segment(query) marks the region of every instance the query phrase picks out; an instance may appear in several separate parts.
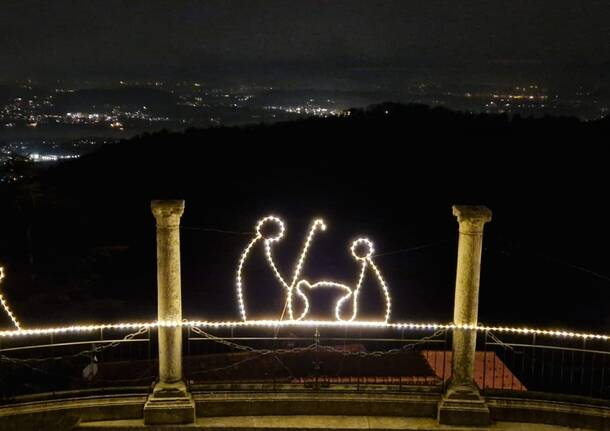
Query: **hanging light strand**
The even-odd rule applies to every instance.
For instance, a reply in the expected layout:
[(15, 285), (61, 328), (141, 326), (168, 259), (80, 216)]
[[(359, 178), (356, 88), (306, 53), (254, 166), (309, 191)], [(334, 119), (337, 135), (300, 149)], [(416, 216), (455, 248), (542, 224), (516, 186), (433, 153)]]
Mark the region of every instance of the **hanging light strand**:
[(563, 330), (556, 330), (522, 327), (480, 325), (464, 325), (417, 322), (399, 322), (391, 323), (375, 321), (363, 321), (279, 320), (220, 321), (190, 320), (178, 321), (125, 322), (41, 328), (34, 328), (0, 331), (0, 337), (27, 337), (44, 335), (93, 332), (101, 329), (106, 330), (128, 330), (146, 328), (154, 329), (160, 327), (198, 327), (211, 329), (234, 328), (286, 328), (290, 327), (313, 328), (341, 328), (408, 330), (469, 330), (469, 331), (506, 333), (528, 335), (537, 335), (562, 338), (592, 339), (610, 341), (610, 335)]

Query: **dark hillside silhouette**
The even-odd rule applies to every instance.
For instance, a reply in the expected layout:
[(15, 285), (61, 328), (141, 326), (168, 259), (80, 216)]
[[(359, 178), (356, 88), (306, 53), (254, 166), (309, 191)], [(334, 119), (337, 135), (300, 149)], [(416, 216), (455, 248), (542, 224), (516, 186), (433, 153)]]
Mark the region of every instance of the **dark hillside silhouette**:
[(128, 317), (147, 320), (155, 316), (154, 221), (149, 208), (150, 199), (186, 198), (182, 237), (185, 314), (189, 317), (238, 319), (233, 283), (236, 262), (249, 237), (239, 232), (250, 231), (258, 217), (271, 213), (283, 215), (290, 229), (279, 262), (288, 269), (312, 217), (324, 216), (330, 226), (313, 253), (309, 271), (315, 275), (355, 276), (345, 250), (350, 239), (359, 234), (367, 234), (376, 241), (379, 262), (394, 294), (394, 320), (450, 320), (454, 280), (457, 225), (451, 213), (451, 203), (484, 203), (494, 211), (494, 219), (486, 231), (481, 294), (481, 321), (493, 323), (520, 323), (602, 329), (607, 320), (610, 266), (604, 251), (610, 237), (606, 207), (608, 177), (604, 147), (610, 131), (610, 119), (586, 123), (573, 118), (527, 118), (463, 113), (417, 105), (382, 104), (362, 110), (353, 108), (346, 116), (266, 125), (154, 133), (105, 147), (74, 162), (63, 163), (30, 182), (3, 188), (0, 257), (9, 274), (2, 289), (25, 324), (79, 320), (98, 321)]

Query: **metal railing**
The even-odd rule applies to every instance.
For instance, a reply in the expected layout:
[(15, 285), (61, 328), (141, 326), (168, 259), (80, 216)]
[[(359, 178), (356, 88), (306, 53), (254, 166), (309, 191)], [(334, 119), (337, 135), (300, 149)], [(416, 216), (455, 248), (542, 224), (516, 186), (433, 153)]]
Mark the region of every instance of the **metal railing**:
[[(269, 334), (261, 336), (261, 330), (228, 329), (216, 330), (213, 334), (197, 328), (189, 328), (187, 336), (187, 356), (185, 370), (188, 378), (198, 383), (245, 382), (270, 383), (274, 385), (282, 383), (303, 384), (308, 387), (327, 386), (331, 384), (352, 385), (357, 389), (365, 385), (375, 384), (394, 385), (400, 387), (410, 385), (441, 385), (445, 376), (436, 374), (424, 352), (434, 351), (445, 352), (450, 349), (446, 331), (424, 333), (420, 331), (394, 330), (389, 334), (386, 329), (377, 331), (352, 329), (312, 328), (268, 329)], [(448, 355), (439, 355), (435, 360), (442, 361), (447, 359)]]
[[(196, 327), (185, 327), (183, 332), (184, 352), (184, 376), (192, 385), (233, 385), (259, 383), (272, 388), (282, 385), (305, 389), (314, 389), (337, 385), (356, 390), (366, 389), (372, 385), (383, 385), (387, 391), (409, 389), (416, 385), (441, 389), (451, 376), (451, 331), (396, 329), (314, 328), (219, 328), (202, 330)], [(101, 330), (97, 333), (0, 338), (0, 399), (7, 402), (18, 395), (74, 389), (138, 386), (150, 387), (158, 375), (156, 331), (144, 328), (126, 335), (124, 330)], [(486, 331), (479, 333), (475, 365), (475, 380), (483, 394), (544, 392), (610, 399), (610, 346), (606, 340), (546, 337), (529, 334), (500, 334)]]
[(155, 379), (156, 373), (154, 333), (147, 327), (126, 335), (122, 331), (100, 329), (96, 334), (52, 334), (33, 337), (21, 337), (1, 338), (0, 343), (0, 381), (4, 382), (0, 389), (0, 400), (9, 401), (15, 396), (46, 392), (96, 388), (112, 386), (148, 385)]
[[(528, 335), (502, 335), (501, 339), (496, 335), (487, 331), (481, 335), (481, 351), (477, 353), (477, 361), (482, 363), (480, 379), (480, 386), (484, 391), (493, 390), (508, 390), (546, 392), (610, 399), (610, 348), (607, 341), (584, 339), (538, 337), (534, 334)], [(504, 364), (502, 368), (497, 367), (499, 363)], [(505, 374), (507, 369), (511, 374)]]

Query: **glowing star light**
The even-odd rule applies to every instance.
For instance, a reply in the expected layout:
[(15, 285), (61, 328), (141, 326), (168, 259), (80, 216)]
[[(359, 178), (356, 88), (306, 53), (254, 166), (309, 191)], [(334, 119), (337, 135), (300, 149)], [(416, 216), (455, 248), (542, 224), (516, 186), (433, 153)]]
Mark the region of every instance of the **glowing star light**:
[[(6, 313), (9, 317), (18, 331), (19, 330), (21, 329), (20, 323), (17, 319), (16, 317), (11, 310), (7, 302), (1, 292), (0, 293), (0, 302)], [(3, 267), (0, 267), (0, 285), (5, 276)]]
[[(311, 290), (322, 289), (339, 289), (343, 294), (335, 304), (335, 319), (339, 322), (352, 322), (356, 319), (358, 312), (358, 301), (367, 269), (370, 267), (382, 290), (385, 301), (384, 324), (389, 321), (391, 306), (391, 300), (388, 287), (373, 260), (374, 245), (369, 239), (360, 238), (351, 243), (351, 254), (360, 267), (359, 274), (356, 285), (352, 286), (342, 283), (326, 280), (311, 282), (304, 278), (300, 278), (306, 258), (316, 232), (326, 230), (326, 226), (323, 220), (319, 219), (314, 220), (310, 228), (291, 278), (288, 282), (278, 269), (273, 257), (273, 246), (283, 238), (285, 231), (285, 226), (280, 218), (273, 216), (268, 216), (258, 221), (256, 225), (256, 235), (246, 247), (239, 260), (236, 278), (236, 287), (239, 310), (243, 321), (248, 321), (244, 296), (244, 290), (243, 267), (252, 249), (258, 242), (262, 241), (266, 259), (274, 275), (284, 290), (286, 297), (286, 308), (289, 321), (302, 321), (307, 315), (310, 308), (308, 294)], [(300, 298), (303, 304), (303, 311), (295, 317), (294, 300), (295, 294)], [(351, 313), (345, 313), (343, 309), (351, 303)]]

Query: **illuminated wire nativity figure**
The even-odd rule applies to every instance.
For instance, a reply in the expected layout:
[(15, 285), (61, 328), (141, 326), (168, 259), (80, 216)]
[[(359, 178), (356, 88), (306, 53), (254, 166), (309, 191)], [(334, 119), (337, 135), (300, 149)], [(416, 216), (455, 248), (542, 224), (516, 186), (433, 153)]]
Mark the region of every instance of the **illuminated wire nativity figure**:
[[(256, 244), (262, 241), (266, 258), (276, 278), (282, 286), (286, 295), (286, 303), (285, 308), (291, 321), (303, 320), (309, 313), (309, 302), (308, 295), (311, 290), (320, 289), (339, 289), (343, 294), (335, 304), (335, 315), (336, 321), (348, 322), (356, 320), (358, 312), (358, 301), (367, 269), (371, 268), (380, 286), (385, 299), (385, 310), (383, 322), (388, 322), (391, 308), (391, 300), (388, 288), (379, 270), (373, 261), (373, 244), (368, 238), (360, 238), (352, 242), (350, 250), (353, 257), (360, 266), (359, 276), (356, 285), (352, 287), (346, 284), (325, 280), (312, 282), (300, 277), (310, 247), (316, 232), (326, 230), (326, 226), (323, 220), (317, 219), (312, 223), (293, 273), (289, 282), (279, 271), (273, 258), (273, 245), (281, 240), (285, 232), (285, 226), (280, 218), (273, 216), (268, 216), (258, 221), (256, 228), (256, 235), (247, 246), (243, 252), (239, 261), (236, 279), (237, 297), (241, 316), (244, 321), (248, 320), (244, 296), (245, 282), (242, 273), (244, 265), (251, 251)], [(296, 317), (293, 303), (295, 294), (299, 296), (303, 302), (304, 306), (302, 313)], [(344, 312), (345, 306), (351, 303), (351, 314)]]

